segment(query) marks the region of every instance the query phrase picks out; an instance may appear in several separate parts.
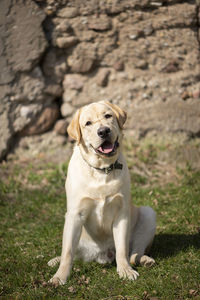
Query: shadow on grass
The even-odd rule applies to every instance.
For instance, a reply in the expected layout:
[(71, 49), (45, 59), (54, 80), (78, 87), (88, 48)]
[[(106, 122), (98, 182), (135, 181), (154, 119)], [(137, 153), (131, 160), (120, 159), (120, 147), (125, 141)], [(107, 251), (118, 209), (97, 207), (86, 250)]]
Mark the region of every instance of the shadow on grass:
[(156, 235), (151, 251), (151, 255), (155, 258), (165, 258), (174, 256), (180, 252), (185, 251), (190, 248), (200, 249), (200, 233), (196, 233), (198, 234), (160, 234)]

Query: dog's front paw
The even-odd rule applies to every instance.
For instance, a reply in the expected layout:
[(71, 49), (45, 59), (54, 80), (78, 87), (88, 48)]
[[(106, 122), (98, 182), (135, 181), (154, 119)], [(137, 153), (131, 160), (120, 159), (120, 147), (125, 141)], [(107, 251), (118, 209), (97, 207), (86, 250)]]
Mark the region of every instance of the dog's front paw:
[(56, 276), (52, 277), (49, 281), (49, 283), (56, 287), (60, 285), (64, 285), (66, 281), (67, 280), (64, 280), (58, 277), (59, 276)]
[(128, 278), (130, 280), (136, 280), (139, 275), (138, 272), (137, 272), (131, 268), (132, 267), (127, 264), (126, 266), (119, 266), (117, 267), (117, 271), (119, 275), (120, 278), (126, 279)]

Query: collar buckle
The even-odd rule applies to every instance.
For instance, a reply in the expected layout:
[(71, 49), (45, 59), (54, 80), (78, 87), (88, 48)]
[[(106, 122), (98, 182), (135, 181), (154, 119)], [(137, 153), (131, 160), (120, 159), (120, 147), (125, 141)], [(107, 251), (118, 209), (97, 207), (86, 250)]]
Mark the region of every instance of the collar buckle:
[(105, 172), (106, 174), (110, 173), (113, 169), (113, 165), (112, 165), (107, 168), (105, 168)]
[(119, 169), (122, 170), (123, 166), (122, 164), (117, 161), (113, 164), (112, 164), (107, 168), (101, 169), (99, 169), (103, 171), (107, 174), (108, 174), (115, 169)]

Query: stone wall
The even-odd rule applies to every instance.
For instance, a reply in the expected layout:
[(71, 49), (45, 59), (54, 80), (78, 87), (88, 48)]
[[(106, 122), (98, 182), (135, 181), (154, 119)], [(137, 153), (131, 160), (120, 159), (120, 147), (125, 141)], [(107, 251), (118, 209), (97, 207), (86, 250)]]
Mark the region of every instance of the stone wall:
[(183, 132), (191, 137), (200, 136), (200, 78), (199, 55), (200, 44), (199, 29), (200, 19), (199, 8), (194, 1), (162, 0), (104, 0), (100, 1), (92, 0), (85, 1), (59, 0), (0, 0), (0, 32), (1, 36), (0, 45), (0, 88), (1, 92), (0, 109), (0, 159), (4, 159), (18, 138), (28, 135), (37, 135), (52, 129), (61, 135), (65, 135), (67, 125), (76, 108), (91, 102), (105, 99), (124, 107), (129, 113), (127, 128), (133, 129), (135, 136), (141, 138), (150, 132), (160, 133), (167, 132)]

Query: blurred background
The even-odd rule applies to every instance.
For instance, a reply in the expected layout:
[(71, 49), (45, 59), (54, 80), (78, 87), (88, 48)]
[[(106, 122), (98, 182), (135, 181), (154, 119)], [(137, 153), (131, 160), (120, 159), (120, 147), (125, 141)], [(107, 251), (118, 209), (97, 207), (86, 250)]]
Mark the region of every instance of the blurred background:
[(1, 35), (0, 80), (1, 99), (0, 104), (0, 159), (3, 160), (13, 155), (20, 157), (28, 155), (36, 155), (64, 147), (69, 143), (66, 129), (76, 108), (94, 101), (107, 100), (119, 105), (128, 112), (128, 120), (126, 124), (126, 136), (131, 137), (137, 142), (149, 138), (155, 140), (179, 142), (185, 148), (190, 140), (195, 140), (195, 154), (190, 151), (186, 155), (189, 160), (194, 156), (195, 166), (198, 160), (196, 150), (199, 154), (200, 120), (200, 42), (199, 31), (200, 17), (198, 3), (194, 1), (164, 0), (116, 0), (102, 1), (90, 0), (86, 1), (58, 0), (28, 0), (24, 1), (0, 0), (0, 31)]
[[(0, 299), (124, 299), (160, 300), (165, 299), (200, 299), (200, 286), (199, 282), (200, 266), (200, 204), (200, 20), (200, 0), (33, 0), (0, 0), (0, 250)], [(151, 254), (157, 263), (151, 270), (138, 267), (140, 276), (137, 282), (121, 281), (118, 277), (115, 266), (102, 266), (94, 263), (84, 264), (76, 262), (69, 280), (64, 287), (55, 289), (47, 283), (58, 267), (51, 270), (46, 263), (55, 256), (60, 255), (64, 215), (66, 209), (65, 182), (69, 160), (74, 144), (67, 135), (67, 127), (76, 109), (86, 104), (100, 100), (107, 100), (121, 107), (129, 113), (124, 132), (124, 151), (130, 172), (132, 189), (131, 194), (135, 205), (150, 205), (157, 212), (157, 232)]]

